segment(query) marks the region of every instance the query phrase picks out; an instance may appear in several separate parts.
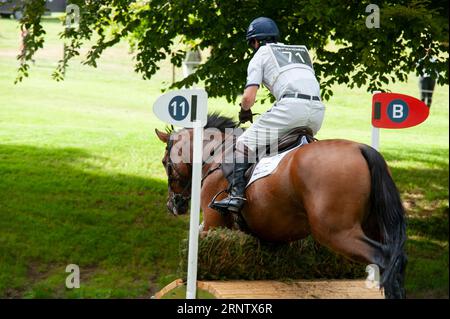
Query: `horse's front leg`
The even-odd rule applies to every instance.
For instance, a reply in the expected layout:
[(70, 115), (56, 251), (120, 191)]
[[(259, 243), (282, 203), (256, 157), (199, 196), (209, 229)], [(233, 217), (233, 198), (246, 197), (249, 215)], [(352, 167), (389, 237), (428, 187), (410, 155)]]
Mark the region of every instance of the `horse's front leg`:
[(220, 213), (215, 210), (208, 207), (210, 201), (204, 205), (202, 204), (203, 219), (200, 231), (203, 233), (207, 233), (211, 229), (219, 227), (232, 228), (234, 223), (233, 219), (231, 214), (227, 214), (226, 216), (222, 216)]
[[(208, 232), (208, 230), (219, 227), (232, 228), (234, 223), (233, 221), (232, 214), (227, 214), (226, 216), (222, 216), (219, 212), (209, 207), (209, 204), (216, 194), (223, 190), (227, 188), (227, 183), (220, 170), (218, 172), (210, 175), (204, 182), (201, 192), (201, 207), (203, 214), (203, 220), (202, 222), (203, 226), (201, 230), (202, 234)], [(218, 201), (226, 197), (227, 193), (221, 193), (217, 198)]]

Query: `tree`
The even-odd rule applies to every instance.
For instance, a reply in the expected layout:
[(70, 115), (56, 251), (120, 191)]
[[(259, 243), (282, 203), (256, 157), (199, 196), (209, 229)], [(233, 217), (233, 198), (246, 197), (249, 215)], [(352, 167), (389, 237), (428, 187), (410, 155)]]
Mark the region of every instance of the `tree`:
[[(259, 16), (272, 17), (279, 26), (283, 43), (304, 44), (314, 52), (315, 71), (321, 83), (323, 98), (328, 99), (332, 94), (331, 86), (336, 83), (346, 83), (350, 88), (368, 85), (368, 90), (385, 89), (390, 82), (405, 81), (410, 72), (418, 72), (424, 67), (436, 71), (438, 84), (448, 83), (448, 4), (447, 0), (431, 1), (416, 0), (412, 1), (378, 1), (380, 23), (378, 28), (368, 28), (366, 21), (372, 13), (365, 10), (373, 0), (364, 1), (310, 0), (304, 1), (280, 0), (172, 0), (137, 0), (133, 1), (119, 0), (71, 0), (72, 4), (79, 6), (81, 15), (78, 29), (68, 27), (61, 34), (61, 39), (67, 42), (65, 53), (53, 75), (56, 80), (62, 80), (70, 58), (79, 55), (79, 50), (85, 41), (98, 37), (96, 44), (91, 47), (83, 63), (96, 67), (97, 60), (105, 49), (126, 38), (135, 48), (135, 70), (148, 80), (158, 69), (158, 62), (169, 57), (174, 65), (180, 67), (188, 47), (210, 50), (209, 58), (190, 76), (173, 84), (171, 88), (188, 87), (202, 80), (210, 97), (225, 96), (228, 101), (235, 101), (245, 85), (246, 69), (252, 54), (245, 41), (246, 29), (251, 20)], [(24, 41), (26, 49), (18, 58), (23, 60), (19, 69), (17, 81), (28, 75), (28, 62), (36, 51), (42, 47), (44, 31), (41, 25), (41, 17), (44, 12), (45, 0), (26, 1), (22, 26), (29, 31)], [(427, 49), (437, 60), (434, 64), (423, 58)], [(186, 44), (181, 50), (179, 43)]]

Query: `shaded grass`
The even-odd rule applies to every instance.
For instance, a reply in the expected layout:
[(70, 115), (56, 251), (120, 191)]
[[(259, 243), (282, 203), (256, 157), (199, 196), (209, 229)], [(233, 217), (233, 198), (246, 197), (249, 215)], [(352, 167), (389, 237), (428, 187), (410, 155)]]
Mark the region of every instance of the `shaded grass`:
[[(120, 297), (148, 295), (159, 287), (147, 281), (176, 268), (178, 251), (163, 249), (168, 246), (177, 246), (182, 237), (173, 229), (186, 227), (186, 219), (175, 219), (166, 214), (165, 203), (166, 185), (159, 180), (123, 175), (105, 175), (88, 163), (92, 156), (84, 151), (71, 148), (64, 149), (42, 148), (20, 145), (0, 145), (0, 174), (2, 182), (0, 186), (0, 228), (2, 232), (0, 239), (0, 295), (6, 296), (43, 297)], [(81, 269), (82, 290), (65, 291), (65, 266), (70, 263), (77, 264)]]
[(390, 164), (393, 176), (401, 193), (408, 216), (408, 225), (407, 229), (408, 239), (406, 247), (408, 258), (405, 284), (408, 298), (449, 298), (449, 281), (448, 274), (449, 264), (448, 249), (449, 227), (448, 180), (448, 148), (431, 147), (425, 144), (420, 149), (396, 149), (383, 153)]
[(449, 282), (448, 271), (449, 267), (448, 250), (448, 241), (444, 242), (430, 240), (425, 237), (410, 236), (407, 245), (407, 250), (409, 257), (406, 273), (406, 280), (405, 285), (408, 298), (448, 298), (449, 294)]

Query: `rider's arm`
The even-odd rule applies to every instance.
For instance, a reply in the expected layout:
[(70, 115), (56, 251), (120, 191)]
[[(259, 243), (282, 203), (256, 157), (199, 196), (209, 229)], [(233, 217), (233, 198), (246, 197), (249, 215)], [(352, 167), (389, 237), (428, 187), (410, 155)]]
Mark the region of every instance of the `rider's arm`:
[(254, 105), (256, 98), (256, 94), (258, 89), (262, 83), (263, 77), (263, 58), (262, 53), (267, 48), (261, 48), (254, 56), (251, 60), (248, 66), (247, 73), (247, 80), (245, 89), (242, 97), (241, 104), (242, 109), (248, 110)]
[(252, 86), (248, 86), (244, 91), (241, 102), (241, 108), (245, 110), (248, 110), (254, 105), (256, 97), (257, 91), (259, 87), (258, 85), (250, 85)]

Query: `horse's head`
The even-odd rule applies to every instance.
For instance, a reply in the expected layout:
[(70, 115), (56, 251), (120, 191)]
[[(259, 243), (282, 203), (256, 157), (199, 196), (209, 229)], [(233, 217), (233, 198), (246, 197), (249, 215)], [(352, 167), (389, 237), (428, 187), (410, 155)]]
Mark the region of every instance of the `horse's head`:
[[(155, 132), (159, 139), (166, 144), (166, 149), (162, 162), (165, 168), (168, 179), (168, 188), (169, 194), (167, 204), (168, 211), (175, 215), (182, 215), (188, 213), (188, 205), (190, 200), (192, 171), (192, 141), (193, 133), (192, 129), (182, 129), (178, 131), (169, 130), (162, 132), (156, 129)], [(203, 160), (203, 164), (208, 164), (214, 161), (221, 162), (221, 147), (224, 143), (223, 136), (226, 129), (235, 129), (238, 124), (230, 118), (222, 116), (217, 113), (211, 113), (208, 117), (204, 132), (204, 141), (203, 155), (207, 156)], [(231, 147), (233, 137), (231, 133)]]
[(192, 152), (190, 147), (192, 142), (191, 134), (191, 130), (185, 129), (178, 132), (168, 131), (167, 133), (156, 130), (156, 134), (160, 140), (166, 144), (166, 148), (162, 163), (164, 165), (168, 179), (168, 196), (167, 207), (170, 213), (174, 215), (182, 215), (187, 213), (191, 194), (191, 176), (192, 172), (191, 157)]

